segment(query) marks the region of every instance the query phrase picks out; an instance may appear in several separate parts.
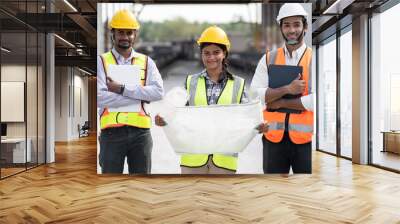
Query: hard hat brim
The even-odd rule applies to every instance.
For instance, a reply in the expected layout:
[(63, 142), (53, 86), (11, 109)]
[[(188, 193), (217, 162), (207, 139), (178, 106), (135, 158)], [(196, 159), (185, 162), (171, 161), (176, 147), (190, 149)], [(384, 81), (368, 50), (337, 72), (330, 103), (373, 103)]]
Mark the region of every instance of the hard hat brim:
[(289, 16), (286, 16), (281, 18), (277, 18), (276, 20), (279, 25), (281, 21), (286, 18), (293, 17), (302, 17), (306, 19), (307, 19), (307, 15), (293, 15)]

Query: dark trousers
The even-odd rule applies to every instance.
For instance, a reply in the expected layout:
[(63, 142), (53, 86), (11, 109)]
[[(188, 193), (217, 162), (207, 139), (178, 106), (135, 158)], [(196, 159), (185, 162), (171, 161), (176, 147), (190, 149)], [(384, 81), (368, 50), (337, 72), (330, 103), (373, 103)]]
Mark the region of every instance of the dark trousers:
[(150, 173), (151, 169), (151, 154), (153, 143), (150, 131), (150, 129), (139, 128), (128, 126), (122, 126), (124, 127), (110, 128), (101, 131), (100, 138), (99, 137), (100, 145), (99, 163), (102, 169), (102, 173), (123, 173), (125, 156), (127, 159), (129, 174), (133, 174), (137, 173), (146, 174)]
[(278, 143), (273, 143), (266, 139), (264, 134), (262, 138), (263, 146), (263, 167), (264, 173), (283, 173), (281, 174), (289, 173), (291, 166), (294, 173), (305, 173), (310, 174), (312, 171), (311, 147), (311, 143), (301, 144), (295, 144), (291, 141), (289, 137), (288, 132), (285, 132), (282, 141)]

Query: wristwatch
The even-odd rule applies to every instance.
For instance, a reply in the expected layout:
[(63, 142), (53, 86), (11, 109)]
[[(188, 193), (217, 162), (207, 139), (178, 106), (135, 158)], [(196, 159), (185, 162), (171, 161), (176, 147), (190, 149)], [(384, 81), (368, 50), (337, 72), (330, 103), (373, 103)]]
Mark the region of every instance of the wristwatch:
[(121, 94), (122, 95), (124, 91), (125, 87), (125, 85), (120, 85), (120, 89), (119, 94)]

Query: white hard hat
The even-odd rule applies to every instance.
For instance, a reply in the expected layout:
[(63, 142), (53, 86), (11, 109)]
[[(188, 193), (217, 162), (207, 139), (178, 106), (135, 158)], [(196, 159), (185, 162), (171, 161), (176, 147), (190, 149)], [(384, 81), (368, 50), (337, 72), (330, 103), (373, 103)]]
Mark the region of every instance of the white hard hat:
[(293, 16), (302, 16), (306, 18), (308, 14), (302, 6), (301, 4), (297, 3), (286, 3), (280, 8), (279, 13), (276, 19), (279, 25), (282, 19), (285, 18)]

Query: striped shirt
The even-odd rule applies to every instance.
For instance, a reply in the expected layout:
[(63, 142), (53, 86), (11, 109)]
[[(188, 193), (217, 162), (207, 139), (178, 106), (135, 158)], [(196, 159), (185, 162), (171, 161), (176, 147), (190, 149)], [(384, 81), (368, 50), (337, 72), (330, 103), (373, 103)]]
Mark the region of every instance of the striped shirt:
[[(202, 76), (205, 77), (206, 83), (206, 87), (207, 101), (209, 105), (217, 104), (217, 102), (228, 80), (228, 74), (232, 75), (227, 70), (227, 72), (223, 72), (218, 82), (213, 81), (209, 76), (205, 69), (201, 73)], [(247, 103), (248, 101), (246, 90), (244, 90), (241, 98), (241, 102), (239, 103)], [(186, 88), (186, 84), (185, 82), (185, 86)]]

